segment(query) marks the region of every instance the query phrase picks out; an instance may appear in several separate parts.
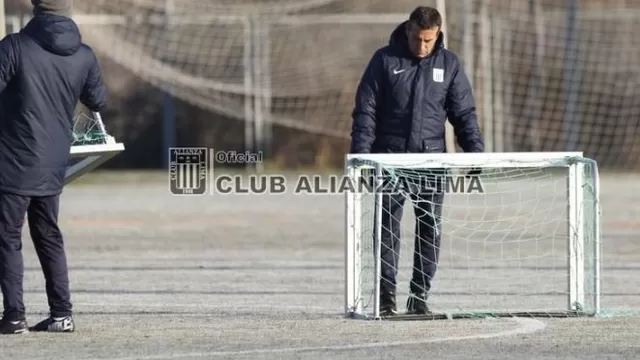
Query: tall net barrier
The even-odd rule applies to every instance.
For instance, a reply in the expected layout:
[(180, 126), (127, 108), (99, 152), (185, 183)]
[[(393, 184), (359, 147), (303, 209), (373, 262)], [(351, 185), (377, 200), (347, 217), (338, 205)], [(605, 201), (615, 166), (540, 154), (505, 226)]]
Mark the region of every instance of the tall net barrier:
[[(387, 41), (391, 30), (407, 15), (387, 17), (374, 16), (352, 17), (348, 14), (334, 14), (330, 8), (341, 8), (341, 1), (328, 0), (266, 1), (134, 1), (130, 0), (108, 1), (93, 0), (75, 5), (78, 20), (82, 25), (86, 41), (99, 51), (145, 80), (165, 89), (182, 100), (217, 113), (244, 121), (273, 124), (306, 132), (345, 139), (349, 137), (350, 115), (354, 93), (362, 69), (375, 47)], [(270, 134), (258, 126), (255, 136), (262, 139)], [(317, 15), (314, 10), (324, 12)]]
[(640, 3), (630, 1), (491, 1), (474, 0), (450, 2), (447, 6), (449, 23), (450, 45), (463, 56), (468, 71), (472, 73), (488, 151), (583, 151), (604, 167), (636, 168), (640, 112), (640, 41), (632, 35), (639, 30)]
[[(211, 122), (222, 116), (246, 123), (246, 142), (271, 143), (274, 131), (327, 136), (345, 145), (350, 137), (351, 117), (357, 85), (364, 68), (376, 49), (387, 44), (392, 31), (416, 5), (415, 1), (349, 0), (86, 0), (74, 2), (75, 18), (82, 28), (84, 39), (103, 57), (120, 65), (123, 72), (107, 74), (115, 85), (125, 73), (211, 114)], [(640, 159), (634, 156), (640, 146), (640, 40), (635, 35), (640, 29), (640, 4), (636, 1), (471, 0), (447, 1), (427, 0), (419, 4), (435, 6), (444, 3), (446, 46), (459, 55), (473, 84), (479, 118), (489, 151), (583, 151), (603, 167), (640, 168)], [(343, 154), (347, 148), (334, 145), (330, 151)]]
[(451, 157), (431, 154), (419, 154), (411, 157), (395, 154), (352, 155), (347, 166), (348, 174), (357, 183), (371, 184), (370, 178), (380, 179), (375, 187), (358, 187), (347, 196), (346, 283), (346, 311), (350, 316), (384, 318), (385, 296), (394, 293), (398, 314), (390, 318), (421, 315), (410, 313), (409, 297), (425, 298), (432, 313), (425, 317), (432, 318), (501, 316), (527, 316), (548, 317), (591, 316), (603, 313), (600, 303), (600, 214), (598, 169), (594, 162), (578, 154), (512, 153), (486, 157), (460, 155)]

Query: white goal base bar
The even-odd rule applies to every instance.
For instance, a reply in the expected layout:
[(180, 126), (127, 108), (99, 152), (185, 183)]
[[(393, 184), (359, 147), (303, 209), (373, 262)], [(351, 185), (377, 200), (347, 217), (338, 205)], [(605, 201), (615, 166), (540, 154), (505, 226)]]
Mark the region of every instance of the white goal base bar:
[(95, 169), (125, 149), (124, 145), (121, 143), (114, 143), (112, 144), (82, 145), (78, 146), (73, 146), (71, 149), (71, 158), (79, 160), (68, 167), (65, 177), (65, 184), (68, 184)]
[[(523, 274), (518, 284), (505, 284), (505, 289), (513, 289), (502, 294), (492, 293), (496, 306), (476, 307), (472, 301), (468, 304), (457, 303), (449, 308), (432, 308), (433, 314), (426, 316), (394, 316), (393, 319), (416, 318), (432, 319), (495, 316), (549, 316), (556, 317), (579, 316), (595, 316), (601, 312), (600, 257), (601, 253), (599, 179), (596, 161), (583, 157), (583, 152), (529, 152), (522, 153), (381, 154), (348, 154), (345, 159), (345, 174), (357, 182), (365, 170), (381, 176), (386, 169), (412, 170), (445, 169), (453, 170), (479, 168), (487, 171), (495, 189), (500, 189), (501, 179), (508, 180), (518, 172), (519, 179), (526, 178), (527, 172), (540, 174), (544, 171), (559, 175), (539, 175), (541, 180), (532, 179), (527, 185), (535, 190), (519, 189), (518, 184), (512, 185), (509, 193), (495, 192), (503, 198), (491, 203), (477, 194), (445, 195), (445, 199), (458, 197), (449, 205), (445, 201), (443, 212), (457, 204), (459, 213), (477, 211), (466, 222), (479, 222), (484, 214), (493, 211), (506, 218), (519, 206), (517, 198), (525, 195), (540, 196), (546, 192), (553, 193), (561, 185), (562, 201), (553, 199), (556, 207), (560, 203), (562, 209), (561, 218), (563, 235), (533, 237), (522, 241), (522, 236), (511, 239), (503, 233), (487, 236), (483, 241), (497, 247), (507, 247), (519, 242), (530, 244), (536, 253), (520, 253), (520, 244), (504, 262), (516, 261), (518, 265), (505, 265), (511, 272)], [(380, 319), (381, 239), (382, 192), (364, 193), (356, 191), (346, 194), (345, 283), (345, 314), (353, 318)], [(455, 282), (442, 280), (442, 292), (446, 294), (448, 285), (459, 289), (468, 287), (469, 292), (459, 296), (476, 296), (472, 293), (477, 287), (472, 277), (478, 273), (471, 264), (466, 270), (461, 256), (451, 273), (456, 273)], [(454, 229), (454, 219), (443, 215), (443, 237), (451, 236), (450, 248), (441, 250), (440, 259), (452, 260), (453, 255), (445, 253), (461, 250), (456, 248), (479, 244), (473, 236), (465, 238), (453, 233), (461, 229)], [(499, 260), (485, 260), (482, 266), (495, 268), (485, 279), (489, 287), (493, 277), (499, 278), (503, 267)], [(539, 211), (537, 215), (554, 220), (551, 204), (546, 212), (542, 198), (537, 202), (533, 198), (531, 212)], [(531, 290), (545, 299), (539, 303), (516, 300), (508, 307), (510, 293), (515, 298), (524, 299)], [(446, 277), (448, 268), (441, 270), (439, 264), (433, 284)], [(473, 261), (483, 263), (478, 254), (468, 253), (469, 265)], [(402, 275), (408, 277), (406, 270), (398, 265), (398, 280)], [(509, 209), (504, 200), (508, 194), (512, 202)], [(408, 258), (413, 249), (401, 249)], [(549, 180), (552, 176), (561, 177), (561, 182)], [(540, 265), (535, 263), (535, 256), (540, 256)], [(553, 298), (554, 303), (550, 306), (546, 298)], [(413, 239), (402, 239), (413, 246)], [(553, 275), (544, 280), (542, 273)], [(553, 260), (553, 264), (547, 266), (542, 263)], [(500, 217), (486, 222), (500, 222)], [(405, 290), (398, 284), (398, 294)], [(407, 200), (404, 206), (411, 207), (411, 201)], [(522, 221), (528, 221), (523, 211)], [(468, 201), (468, 207), (459, 201)], [(399, 311), (403, 304), (398, 302)]]

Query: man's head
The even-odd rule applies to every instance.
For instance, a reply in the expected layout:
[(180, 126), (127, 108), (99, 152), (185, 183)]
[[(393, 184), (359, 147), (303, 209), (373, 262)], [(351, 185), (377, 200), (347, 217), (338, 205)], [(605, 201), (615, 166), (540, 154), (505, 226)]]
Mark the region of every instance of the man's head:
[(410, 15), (408, 22), (406, 24), (406, 33), (408, 40), (408, 46), (413, 55), (419, 58), (427, 57), (433, 50), (436, 44), (442, 25), (442, 18), (440, 14), (435, 8), (429, 7), (417, 7)]
[(45, 14), (50, 14), (62, 16), (71, 17), (72, 0), (31, 0), (33, 7), (33, 11), (34, 15)]

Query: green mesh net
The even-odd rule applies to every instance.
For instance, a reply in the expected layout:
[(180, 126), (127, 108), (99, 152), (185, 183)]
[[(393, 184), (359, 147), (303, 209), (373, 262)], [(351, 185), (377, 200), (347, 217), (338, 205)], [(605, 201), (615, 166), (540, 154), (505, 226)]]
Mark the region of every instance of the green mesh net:
[(81, 112), (74, 118), (72, 146), (92, 145), (101, 144), (105, 144), (109, 142), (110, 138), (103, 125), (100, 118), (97, 116), (90, 116)]

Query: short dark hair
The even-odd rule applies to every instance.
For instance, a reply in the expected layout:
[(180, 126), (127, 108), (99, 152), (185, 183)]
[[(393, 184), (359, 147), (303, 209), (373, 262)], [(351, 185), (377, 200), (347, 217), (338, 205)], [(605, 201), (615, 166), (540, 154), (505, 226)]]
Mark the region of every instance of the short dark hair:
[(425, 6), (421, 6), (414, 9), (411, 13), (409, 17), (409, 23), (413, 23), (417, 27), (423, 30), (427, 29), (440, 28), (442, 27), (442, 18), (440, 14), (437, 9), (430, 7)]

